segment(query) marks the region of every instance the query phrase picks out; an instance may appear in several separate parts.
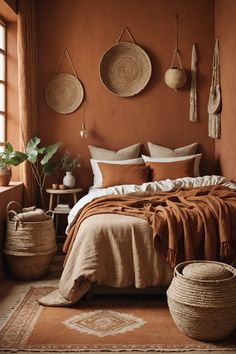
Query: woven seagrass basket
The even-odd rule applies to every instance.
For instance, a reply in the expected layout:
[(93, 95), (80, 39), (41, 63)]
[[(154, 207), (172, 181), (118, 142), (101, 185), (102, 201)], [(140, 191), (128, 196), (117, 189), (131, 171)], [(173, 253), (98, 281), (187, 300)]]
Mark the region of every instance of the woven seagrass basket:
[(136, 95), (145, 88), (150, 79), (152, 69), (151, 62), (147, 53), (139, 46), (133, 43), (125, 42), (120, 42), (106, 51), (101, 59), (99, 71), (101, 81), (108, 90), (121, 97), (130, 97)]
[[(8, 213), (7, 230), (5, 243), (3, 252), (5, 256), (9, 270), (13, 277), (24, 280), (35, 280), (44, 277), (49, 272), (57, 248), (56, 246), (55, 231), (52, 216), (45, 214), (44, 220), (42, 220), (42, 213), (34, 216), (32, 212), (28, 213), (33, 220), (34, 221), (23, 221), (19, 216), (20, 214), (10, 209), (12, 202), (8, 204), (7, 209)], [(18, 206), (18, 211), (27, 218), (27, 213), (22, 213), (22, 208), (18, 203), (14, 202), (14, 204)]]
[(181, 88), (186, 84), (187, 80), (187, 75), (185, 70), (181, 68), (176, 67), (172, 67), (168, 69), (165, 74), (165, 81), (167, 85), (168, 86), (173, 89), (177, 90)]
[(185, 334), (196, 339), (209, 341), (220, 340), (226, 337), (232, 333), (236, 326), (236, 269), (224, 263), (207, 261), (195, 261), (191, 262), (184, 262), (179, 264), (175, 267), (173, 279), (170, 286), (167, 291), (168, 306), (173, 319), (177, 327)]

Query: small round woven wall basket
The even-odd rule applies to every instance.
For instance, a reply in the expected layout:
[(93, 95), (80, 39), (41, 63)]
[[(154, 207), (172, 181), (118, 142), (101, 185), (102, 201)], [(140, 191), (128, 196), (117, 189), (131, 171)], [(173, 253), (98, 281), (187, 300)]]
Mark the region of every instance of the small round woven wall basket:
[(107, 50), (103, 56), (100, 63), (100, 77), (102, 82), (107, 89), (113, 93), (121, 97), (130, 97), (135, 95), (142, 91), (150, 80), (152, 69), (149, 57), (145, 51), (139, 46), (133, 43), (125, 42), (120, 42)]
[(49, 107), (54, 111), (61, 114), (68, 114), (74, 112), (80, 105), (83, 99), (84, 93), (83, 87), (81, 83), (78, 78), (70, 74), (64, 73), (62, 74), (58, 74), (51, 78), (48, 83), (46, 88), (45, 95), (46, 101)]
[(179, 264), (175, 267), (173, 279), (170, 286), (167, 291), (168, 306), (173, 319), (180, 331), (189, 336), (196, 339), (209, 341), (220, 340), (230, 335), (236, 327), (236, 269), (225, 263), (209, 261), (193, 261), (191, 262), (184, 262)]

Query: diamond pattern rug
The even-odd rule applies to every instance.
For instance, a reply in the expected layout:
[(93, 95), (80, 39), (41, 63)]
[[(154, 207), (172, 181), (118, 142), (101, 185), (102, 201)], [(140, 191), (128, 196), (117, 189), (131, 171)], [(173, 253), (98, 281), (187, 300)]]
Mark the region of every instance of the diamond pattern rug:
[(167, 352), (173, 351), (178, 352), (187, 350), (199, 352), (208, 351), (215, 351), (234, 352), (236, 348), (236, 331), (225, 341), (210, 343), (194, 340), (181, 333), (175, 326), (169, 313), (165, 299), (159, 299), (155, 296), (114, 295), (104, 296), (97, 296), (92, 300), (83, 299), (72, 307), (44, 307), (38, 304), (38, 299), (53, 290), (52, 286), (31, 287), (21, 301), (6, 318), (1, 320), (0, 329), (0, 352), (4, 353), (21, 351), (26, 352), (47, 352), (116, 351), (144, 351)]

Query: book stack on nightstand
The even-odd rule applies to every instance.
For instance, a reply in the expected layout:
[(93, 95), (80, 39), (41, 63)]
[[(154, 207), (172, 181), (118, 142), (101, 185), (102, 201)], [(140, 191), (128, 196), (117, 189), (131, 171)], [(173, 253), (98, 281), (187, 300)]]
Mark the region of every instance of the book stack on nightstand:
[[(55, 215), (55, 220), (56, 234), (58, 234), (58, 217), (62, 214), (69, 214), (70, 211), (72, 206), (73, 206), (77, 203), (78, 199), (78, 194), (84, 191), (80, 188), (66, 189), (62, 189), (64, 190), (58, 189), (49, 188), (45, 191), (50, 194), (49, 205), (49, 210), (51, 210)], [(60, 198), (64, 196), (68, 196), (69, 195), (73, 198), (73, 202), (70, 204), (61, 202)]]
[(54, 212), (60, 213), (64, 214), (62, 213), (69, 213), (71, 209), (69, 204), (67, 204), (59, 203), (59, 205), (58, 203), (54, 209)]

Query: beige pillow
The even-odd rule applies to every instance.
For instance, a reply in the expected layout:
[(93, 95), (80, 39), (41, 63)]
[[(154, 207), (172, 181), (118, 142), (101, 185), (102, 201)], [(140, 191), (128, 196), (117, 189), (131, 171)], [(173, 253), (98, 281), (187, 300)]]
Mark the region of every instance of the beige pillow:
[(156, 181), (168, 179), (174, 179), (186, 177), (193, 177), (194, 175), (194, 168), (195, 158), (185, 160), (172, 162), (147, 162), (146, 165), (150, 168), (151, 172), (151, 179), (152, 181)]
[(118, 185), (131, 184), (139, 185), (148, 182), (149, 168), (143, 164), (114, 164), (102, 163), (98, 163), (99, 167), (101, 171), (103, 180), (102, 185), (104, 188)]
[(108, 149), (101, 148), (91, 145), (88, 146), (89, 148), (92, 159), (103, 160), (123, 160), (132, 159), (140, 157), (140, 149), (141, 145), (142, 144), (138, 143), (137, 144), (127, 147), (117, 151), (108, 150)]
[(187, 156), (195, 154), (197, 150), (198, 144), (199, 143), (194, 143), (186, 146), (174, 149), (172, 149), (158, 145), (148, 142), (148, 146), (149, 152), (151, 157), (174, 157)]

